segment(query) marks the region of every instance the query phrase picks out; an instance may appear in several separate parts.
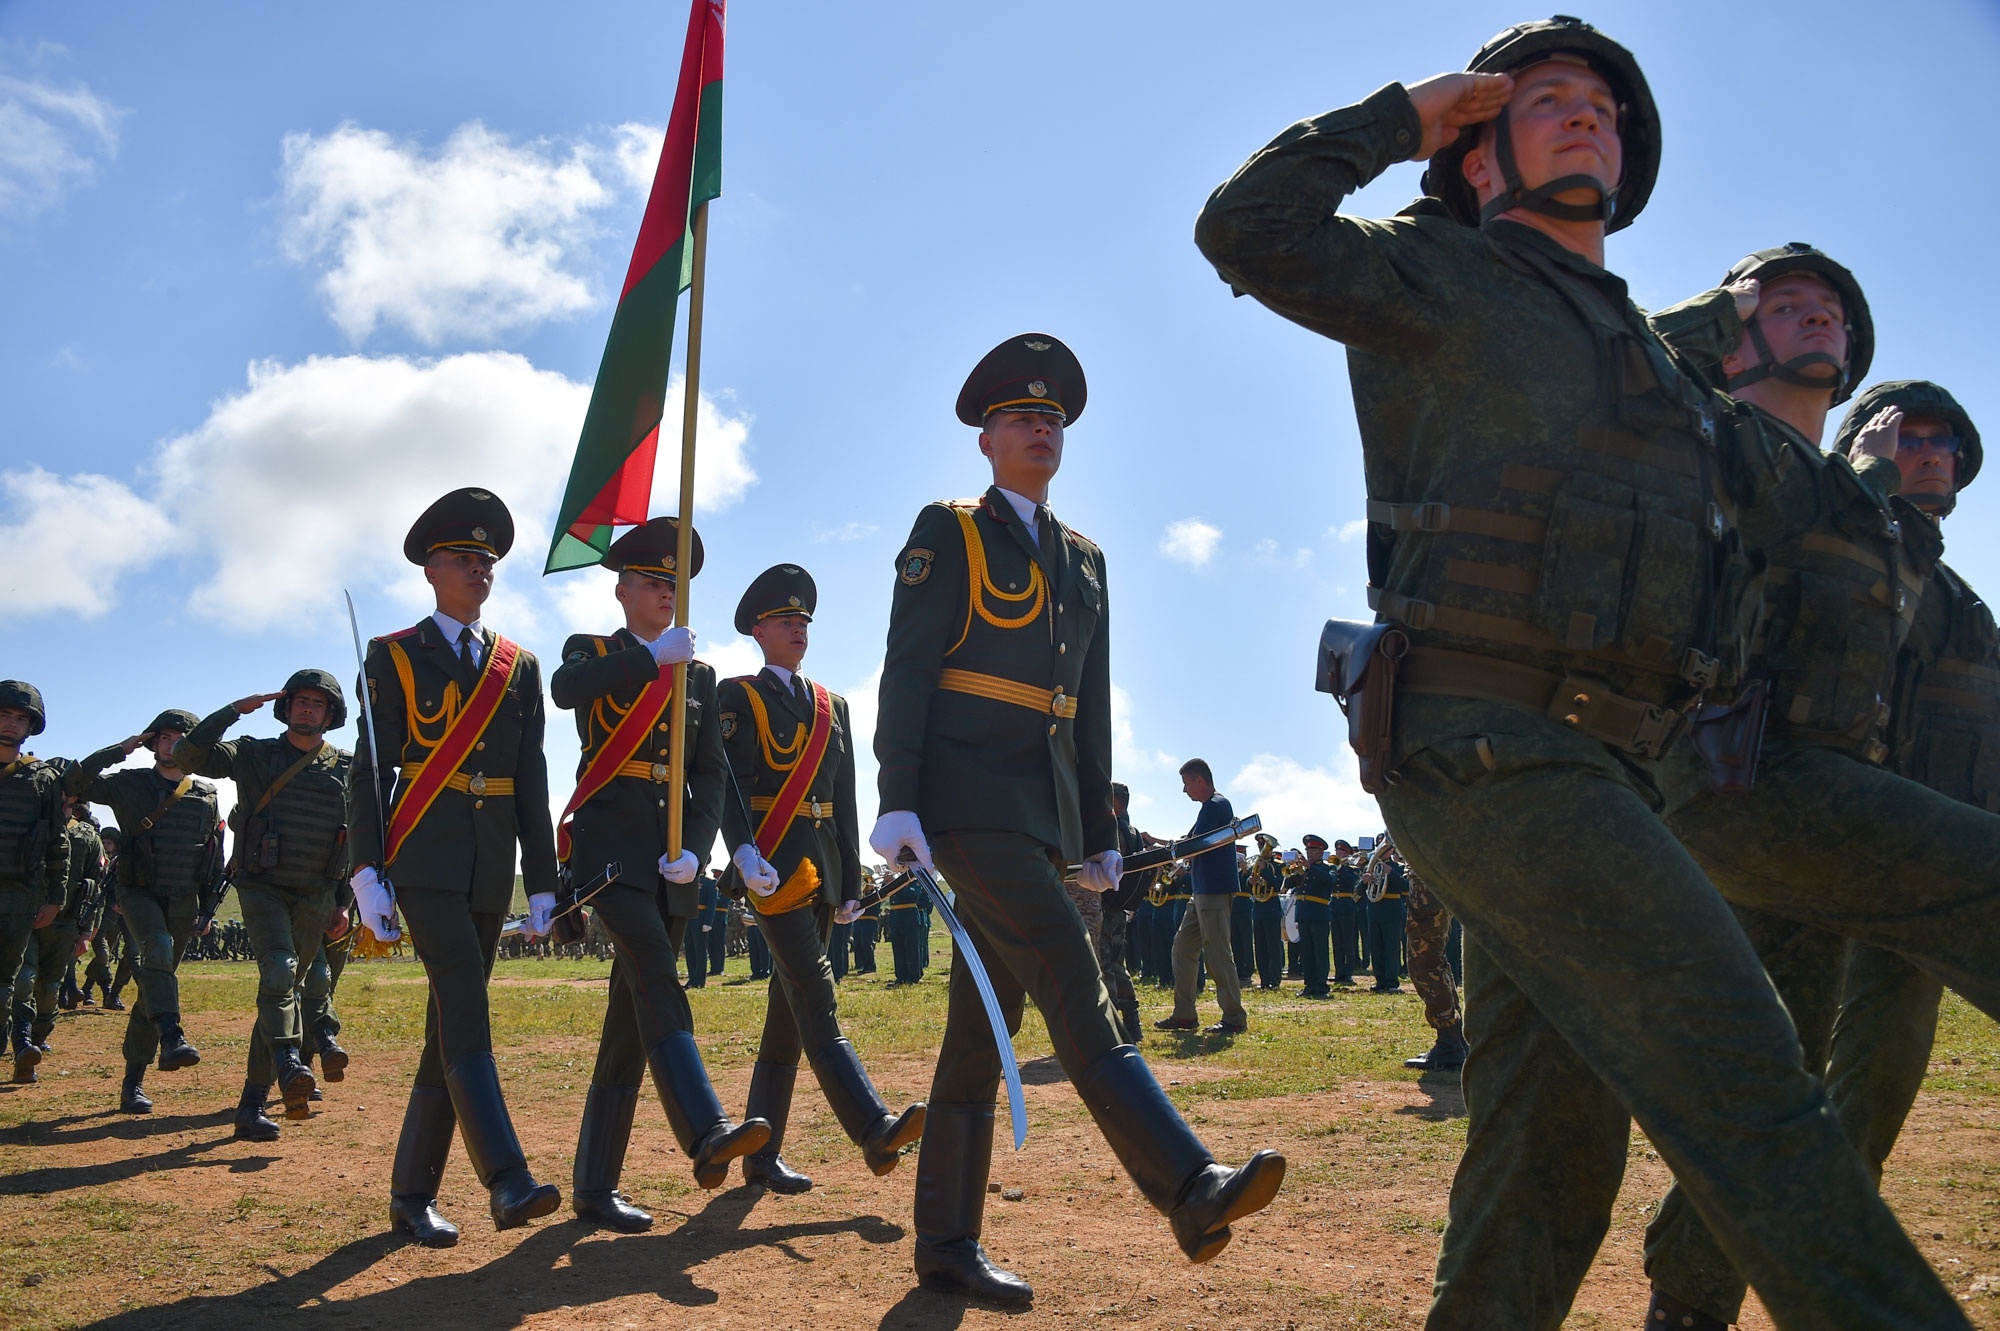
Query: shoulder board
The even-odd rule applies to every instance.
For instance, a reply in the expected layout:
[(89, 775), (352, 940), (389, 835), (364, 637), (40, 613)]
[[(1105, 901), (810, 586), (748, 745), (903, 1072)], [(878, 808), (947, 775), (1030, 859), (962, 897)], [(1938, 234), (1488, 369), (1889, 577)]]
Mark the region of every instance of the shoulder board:
[(723, 684), (735, 684), (746, 687), (761, 676), (755, 674), (747, 674), (737, 676), (727, 677), (719, 682)]
[(1099, 548), (1093, 540), (1075, 529), (1066, 527), (1069, 536), (1076, 543), (1094, 550)]
[(936, 502), (948, 508), (967, 510), (975, 510), (984, 506), (984, 497), (969, 498), (942, 500)]
[(372, 642), (385, 642), (402, 639), (417, 634), (422, 626), (418, 625), (375, 637)]

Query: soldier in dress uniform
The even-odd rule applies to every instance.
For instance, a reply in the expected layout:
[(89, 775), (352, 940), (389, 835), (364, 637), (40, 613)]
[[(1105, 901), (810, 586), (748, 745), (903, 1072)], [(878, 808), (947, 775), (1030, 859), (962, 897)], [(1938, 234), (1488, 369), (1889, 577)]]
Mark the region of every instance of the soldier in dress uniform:
[(888, 1111), (839, 1023), (832, 967), (826, 954), (835, 923), (855, 920), (863, 891), (855, 787), (855, 742), (846, 699), (799, 673), (817, 605), (816, 586), (806, 569), (781, 563), (760, 574), (744, 593), (735, 612), (735, 630), (756, 640), (767, 662), (757, 674), (725, 680), (719, 693), (720, 727), (744, 802), (725, 803), (724, 833), (773, 957), (774, 972), (745, 1114), (771, 1123), (769, 1143), (744, 1159), (744, 1179), (787, 1195), (807, 1191), (813, 1180), (786, 1164), (779, 1155), (802, 1051), (836, 1118), (877, 1177), (895, 1169), (901, 1150), (922, 1135), (926, 1108), (919, 1102), (894, 1115)]
[(1231, 949), (1239, 986), (1249, 985), (1255, 974), (1255, 951), (1254, 934), (1255, 898), (1252, 889), (1252, 870), (1247, 850), (1239, 845), (1237, 849), (1237, 888), (1232, 896), (1230, 914), (1230, 931)]
[(1284, 903), (1281, 897), (1283, 878), (1276, 837), (1261, 832), (1258, 837), (1261, 852), (1252, 864), (1250, 889), (1253, 900), (1253, 943), (1255, 964), (1260, 988), (1271, 991), (1281, 988), (1284, 975)]
[(1354, 864), (1356, 850), (1352, 844), (1343, 839), (1335, 841), (1334, 852), (1335, 883), (1332, 898), (1331, 949), (1334, 974), (1333, 983), (1342, 987), (1354, 987), (1354, 972), (1364, 964), (1366, 911), (1360, 871)]
[[(212, 713), (181, 739), (173, 754), (176, 767), (202, 776), (235, 780), (239, 803), (230, 816), (234, 833), (231, 871), (250, 946), (259, 966), (256, 1010), (250, 1033), (247, 1076), (235, 1113), (235, 1137), (245, 1140), (274, 1141), (280, 1126), (263, 1113), (274, 1080), (290, 1120), (305, 1120), (317, 1082), (302, 1056), (308, 1038), (299, 992), (348, 872), (345, 791), (352, 755), (326, 741), (323, 735), (346, 724), (345, 698), (334, 675), (319, 669), (303, 669), (292, 674), (278, 693), (246, 696)], [(229, 726), (269, 704), (286, 731), (279, 738), (222, 739)]]
[[(870, 845), (893, 864), (906, 854), (941, 871), (956, 890), (958, 913), (1013, 1027), (1031, 995), (1047, 1023), (1059, 1062), (1143, 1196), (1165, 1215), (1186, 1255), (1206, 1262), (1230, 1240), (1230, 1222), (1267, 1205), (1283, 1180), (1284, 1158), (1267, 1150), (1234, 1171), (1217, 1163), (1173, 1107), (1135, 1047), (1124, 1042), (1089, 938), (1063, 884), (1065, 862), (1083, 862), (1079, 882), (1101, 893), (1117, 887), (1122, 863), (1112, 803), (1108, 601), (1103, 554), (1048, 510), (1048, 488), (1061, 463), (1065, 427), (1083, 412), (1086, 384), (1076, 358), (1055, 337), (1032, 333), (1008, 339), (981, 360), (958, 395), (958, 419), (976, 430), (995, 483), (980, 498), (926, 505), (898, 559), (876, 737), (881, 807)], [(948, 1013), (919, 1163), (915, 1205), (916, 1267), (925, 1284), (1016, 1307), (1033, 1299), (1029, 1284), (994, 1264), (979, 1245), (1001, 1062), (963, 952), (954, 955)]]
[(513, 1127), (493, 1057), (487, 986), (514, 886), (517, 849), (532, 911), (545, 918), (553, 908), (556, 865), (543, 746), (545, 715), (539, 662), (532, 654), (480, 622), (496, 564), (513, 545), (514, 523), (503, 501), (484, 489), (464, 488), (443, 496), (422, 513), (404, 538), (404, 557), (423, 569), (438, 608), (415, 625), (369, 642), (361, 679), (374, 721), (361, 727), (349, 780), (347, 818), (353, 889), (361, 922), (383, 943), (400, 938), (399, 909), (429, 982), (424, 1041), (391, 1170), (391, 1226), (432, 1248), (455, 1245), (459, 1231), (436, 1210), (437, 1193), (456, 1124), (498, 1230), (513, 1228), (554, 1211), (561, 1201), (558, 1188), (534, 1180)]
[[(132, 1005), (123, 1044), (125, 1066), (120, 1112), (149, 1113), (153, 1105), (143, 1091), (143, 1075), (156, 1053), (161, 1072), (196, 1066), (201, 1057), (182, 1032), (176, 971), (193, 937), (213, 911), (222, 871), (221, 821), (215, 787), (176, 767), (173, 756), (179, 740), (198, 723), (192, 712), (172, 708), (159, 714), (144, 731), (97, 751), (64, 770), (64, 789), (77, 798), (109, 806), (125, 834), (118, 862), (117, 906), (138, 955), (139, 1000)], [(105, 771), (144, 746), (156, 759), (151, 768)]]
[(924, 912), (923, 905), (924, 888), (912, 879), (889, 897), (885, 906), (886, 927), (891, 948), (895, 978), (891, 987), (914, 984), (922, 980), (925, 969), (923, 953)]
[(1337, 881), (1337, 868), (1326, 860), (1328, 844), (1319, 834), (1307, 834), (1302, 841), (1307, 862), (1302, 875), (1297, 881), (1294, 898), (1294, 920), (1298, 930), (1303, 983), (1302, 996), (1309, 999), (1324, 999), (1330, 996), (1328, 984), (1330, 933), (1333, 918), (1331, 904)]
[(1370, 877), (1380, 879), (1370, 884), (1366, 892), (1370, 938), (1371, 969), (1375, 978), (1373, 993), (1401, 993), (1405, 927), (1405, 875), (1403, 865), (1393, 851), (1377, 849), (1382, 861), (1370, 870)]
[[(690, 922), (699, 914), (700, 879), (724, 814), (727, 776), (713, 667), (694, 658), (693, 631), (673, 626), (680, 587), (677, 519), (661, 516), (613, 541), (601, 562), (619, 574), (615, 592), (626, 626), (609, 635), (576, 634), (568, 639), (550, 691), (557, 706), (574, 711), (581, 745), (578, 784), (565, 812), (563, 859), (579, 892), (614, 863), (622, 872), (589, 901), (616, 947), (605, 1018), (576, 1149), (574, 1206), (579, 1217), (628, 1233), (650, 1228), (653, 1218), (617, 1190), (644, 1071), (650, 1068), (663, 1110), (699, 1186), (711, 1190), (726, 1180), (729, 1162), (763, 1146), (771, 1125), (753, 1116), (738, 1125), (727, 1117), (701, 1060), (678, 968)], [(679, 793), (669, 788), (673, 665), (686, 667), (686, 787)], [(669, 798), (683, 800), (682, 846), (676, 855), (668, 845)], [(699, 574), (704, 555), (698, 531), (692, 537), (688, 580)]]
[[(1102, 896), (1102, 920), (1095, 940), (1100, 969), (1127, 1042), (1137, 1045), (1144, 1037), (1138, 1000), (1128, 965), (1129, 947), (1128, 933), (1135, 906), (1141, 904), (1152, 876), (1139, 873), (1122, 876), (1118, 888)], [(1118, 847), (1122, 856), (1140, 850), (1143, 836), (1131, 825), (1129, 813), (1129, 790), (1123, 782), (1111, 783), (1112, 804), (1117, 824)]]

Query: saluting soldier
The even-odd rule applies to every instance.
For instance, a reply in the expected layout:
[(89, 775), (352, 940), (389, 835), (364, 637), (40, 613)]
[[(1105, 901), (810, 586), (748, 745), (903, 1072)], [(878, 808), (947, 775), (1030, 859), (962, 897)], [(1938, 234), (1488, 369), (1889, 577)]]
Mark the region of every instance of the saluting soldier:
[[(601, 563), (618, 573), (614, 592), (626, 625), (609, 635), (570, 636), (551, 686), (555, 704), (574, 713), (582, 748), (577, 786), (565, 809), (561, 852), (575, 891), (584, 890), (613, 864), (620, 872), (589, 901), (615, 948), (606, 1012), (576, 1148), (574, 1209), (579, 1217), (626, 1233), (644, 1231), (654, 1220), (617, 1189), (642, 1081), (648, 1067), (671, 1129), (701, 1188), (720, 1187), (731, 1160), (760, 1148), (770, 1135), (770, 1124), (754, 1117), (735, 1124), (726, 1115), (700, 1057), (678, 968), (688, 929), (700, 910), (700, 880), (722, 819), (727, 779), (713, 667), (694, 658), (694, 632), (674, 625), (682, 574), (677, 566), (678, 520), (661, 516), (628, 532), (610, 545)], [(675, 664), (686, 663), (686, 761), (684, 790), (672, 790), (670, 736)], [(682, 845), (673, 853), (668, 840), (671, 799), (682, 800)], [(699, 574), (705, 556), (698, 532), (692, 532), (689, 579)]]
[(104, 864), (101, 840), (85, 805), (65, 795), (62, 806), (66, 821), (62, 833), (67, 845), (64, 900), (51, 922), (34, 930), (17, 975), (13, 993), (12, 1034), (14, 1053), (13, 1081), (18, 1084), (37, 1082), (36, 1066), (49, 1051), (48, 1038), (54, 1029), (60, 988), (73, 960), (87, 950), (101, 904), (101, 887)]
[[(34, 685), (18, 680), (0, 680), (0, 950), (1, 1012), (15, 1013), (26, 996), (17, 992), (18, 973), (37, 932), (51, 924), (62, 909), (69, 884), (70, 847), (64, 832), (66, 821), (62, 770), (24, 751), (21, 745), (44, 729), (46, 714), (42, 696)], [(21, 1042), (27, 1032), (17, 1018), (14, 1081), (33, 1081), (41, 1055), (33, 1040)]]
[[(117, 908), (130, 934), (128, 949), (137, 951), (138, 1000), (132, 1005), (122, 1046), (126, 1063), (119, 1110), (126, 1113), (150, 1113), (153, 1104), (143, 1091), (143, 1074), (157, 1052), (160, 1071), (173, 1071), (198, 1064), (201, 1056), (182, 1031), (177, 969), (195, 935), (208, 929), (222, 877), (221, 819), (215, 787), (181, 770), (172, 757), (181, 738), (197, 724), (192, 712), (174, 708), (160, 713), (144, 731), (92, 754), (64, 770), (65, 790), (78, 798), (110, 807), (124, 835), (118, 862)], [(150, 748), (155, 760), (151, 768), (104, 771), (143, 747)]]
[(483, 624), (480, 613), (493, 588), (494, 566), (512, 547), (515, 526), (504, 502), (487, 490), (465, 487), (442, 496), (420, 515), (405, 537), (404, 556), (423, 569), (437, 608), (415, 625), (369, 642), (363, 674), (374, 726), (362, 725), (347, 791), (351, 879), (362, 923), (383, 943), (400, 938), (399, 908), (429, 982), (425, 1039), (391, 1170), (391, 1225), (431, 1248), (455, 1245), (459, 1232), (435, 1207), (455, 1121), (498, 1230), (517, 1227), (557, 1209), (560, 1191), (533, 1178), (511, 1121), (493, 1057), (487, 984), (513, 891), (517, 851), (531, 906), (544, 919), (553, 908), (556, 869), (543, 744), (545, 717), (539, 664), (533, 654)]
[(769, 1143), (744, 1158), (744, 1179), (789, 1195), (806, 1191), (813, 1183), (779, 1156), (802, 1051), (840, 1125), (878, 1177), (894, 1170), (902, 1150), (924, 1132), (925, 1106), (920, 1102), (891, 1115), (838, 1022), (832, 968), (825, 953), (836, 921), (852, 921), (863, 889), (855, 789), (855, 742), (846, 699), (800, 673), (817, 604), (816, 585), (807, 570), (782, 563), (757, 576), (736, 607), (734, 627), (757, 642), (766, 662), (759, 674), (726, 680), (720, 688), (721, 730), (744, 803), (733, 799), (724, 804), (724, 833), (773, 957), (774, 972), (745, 1115), (771, 1123)]
[[(1122, 863), (1112, 805), (1108, 600), (1102, 552), (1056, 519), (1047, 506), (1049, 485), (1061, 464), (1065, 427), (1084, 410), (1083, 370), (1067, 347), (1047, 334), (1031, 333), (1003, 341), (976, 366), (958, 397), (957, 417), (976, 430), (994, 482), (981, 498), (926, 505), (898, 559), (876, 737), (881, 810), (870, 844), (893, 864), (907, 853), (929, 868), (934, 862), (957, 891), (957, 909), (1013, 1028), (1030, 994), (1047, 1023), (1059, 1062), (1143, 1196), (1165, 1215), (1182, 1250), (1195, 1262), (1210, 1260), (1229, 1242), (1231, 1222), (1268, 1204), (1283, 1180), (1284, 1158), (1267, 1150), (1236, 1171), (1218, 1164), (1168, 1100), (1136, 1048), (1123, 1040), (1089, 939), (1063, 885), (1063, 864), (1082, 860), (1081, 882), (1102, 893), (1117, 886)], [(1033, 1299), (1029, 1283), (993, 1264), (978, 1243), (991, 1155), (1000, 1058), (963, 952), (954, 956), (948, 1013), (918, 1168), (916, 1269), (925, 1284), (1016, 1307)]]
[[(345, 698), (334, 675), (310, 667), (292, 673), (279, 693), (245, 696), (206, 717), (175, 747), (174, 762), (183, 771), (235, 780), (239, 801), (231, 816), (234, 837), (231, 868), (250, 948), (258, 964), (258, 985), (245, 1082), (235, 1114), (235, 1136), (242, 1140), (275, 1141), (281, 1129), (262, 1112), (274, 1079), (289, 1119), (307, 1119), (317, 1082), (301, 1055), (306, 1036), (298, 991), (348, 874), (345, 793), (352, 755), (323, 738), (346, 723)], [(286, 727), (281, 737), (223, 740), (228, 727), (275, 701), (273, 716)]]

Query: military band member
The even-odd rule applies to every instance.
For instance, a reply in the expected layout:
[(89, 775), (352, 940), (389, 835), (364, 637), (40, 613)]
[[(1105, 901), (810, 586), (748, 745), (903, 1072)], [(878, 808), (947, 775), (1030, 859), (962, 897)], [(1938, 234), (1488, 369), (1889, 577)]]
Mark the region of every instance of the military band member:
[(455, 1245), (459, 1232), (435, 1207), (455, 1123), (498, 1229), (514, 1228), (557, 1209), (559, 1190), (534, 1180), (516, 1135), (493, 1059), (487, 986), (514, 886), (517, 851), (531, 906), (545, 916), (552, 907), (556, 868), (543, 743), (545, 718), (539, 663), (532, 654), (480, 622), (498, 562), (512, 548), (514, 524), (504, 502), (486, 490), (466, 487), (439, 498), (415, 521), (403, 543), (406, 560), (422, 567), (437, 609), (414, 626), (370, 641), (362, 673), (374, 727), (361, 726), (348, 788), (347, 826), (357, 909), (363, 924), (383, 943), (400, 938), (399, 909), (429, 982), (425, 1037), (391, 1170), (391, 1226), (432, 1248)]
[(745, 1115), (771, 1123), (769, 1143), (744, 1159), (744, 1179), (787, 1195), (807, 1191), (813, 1180), (784, 1163), (780, 1153), (802, 1050), (836, 1118), (877, 1177), (894, 1170), (902, 1149), (923, 1134), (926, 1107), (920, 1103), (890, 1114), (838, 1022), (832, 969), (825, 954), (835, 921), (852, 921), (863, 889), (855, 789), (855, 742), (846, 699), (800, 674), (818, 594), (810, 574), (796, 565), (779, 564), (755, 578), (735, 609), (735, 631), (755, 639), (767, 663), (758, 674), (723, 681), (717, 702), (731, 769), (747, 803), (724, 802), (724, 834), (772, 955), (775, 967)]
[[(752, 1117), (739, 1124), (729, 1120), (702, 1064), (678, 967), (688, 928), (699, 912), (702, 872), (722, 820), (727, 778), (713, 667), (694, 658), (693, 631), (674, 627), (681, 576), (677, 563), (678, 521), (664, 516), (635, 528), (611, 544), (601, 562), (619, 574), (614, 591), (626, 625), (610, 635), (571, 635), (550, 690), (557, 706), (574, 712), (582, 749), (577, 787), (565, 812), (563, 859), (579, 892), (615, 863), (621, 873), (589, 901), (615, 948), (607, 1007), (576, 1149), (574, 1209), (579, 1217), (627, 1233), (648, 1229), (654, 1219), (617, 1189), (643, 1077), (648, 1068), (667, 1120), (700, 1188), (720, 1187), (732, 1160), (760, 1148), (772, 1133), (768, 1122)], [(670, 787), (673, 665), (686, 663), (686, 779), (680, 793)], [(669, 851), (669, 799), (682, 799), (682, 844), (677, 854)], [(694, 532), (687, 578), (699, 575), (704, 558), (699, 533)]]
[[(1467, 71), (1400, 86), (1286, 129), (1211, 197), (1196, 238), (1225, 279), (1291, 319), (1347, 344), (1369, 490), (1371, 602), (1409, 645), (1395, 668), (1392, 740), (1363, 770), (1429, 889), (1467, 922), (1470, 1123), (1439, 1266), (1432, 1325), (1556, 1326), (1597, 1248), (1628, 1144), (1626, 1112), (1637, 1118), (1782, 1326), (1964, 1326), (1964, 1316), (1882, 1203), (1802, 1063), (1798, 1036), (1729, 908), (1670, 826), (1662, 787), (1689, 714), (1739, 678), (1756, 609), (1735, 513), (1773, 496), (1783, 449), (1695, 380), (1645, 324), (1621, 280), (1603, 268), (1606, 234), (1640, 215), (1660, 163), (1660, 117), (1632, 55), (1583, 22), (1563, 17), (1514, 26), (1480, 49)], [(1959, 976), (1985, 978), (1999, 898), (1989, 869), (1967, 867), (1911, 891), (1930, 914), (1920, 949)], [(1809, 894), (1784, 888), (1787, 912), (1870, 922), (1876, 941), (1919, 945), (1872, 869), (1800, 856), (1816, 878)], [(1392, 221), (1344, 217), (1342, 202), (1396, 161), (1429, 157), (1428, 199)], [(1853, 845), (1843, 829), (1819, 853)]]
[(1375, 979), (1373, 993), (1401, 993), (1405, 927), (1405, 868), (1393, 851), (1378, 848), (1379, 862), (1371, 867), (1368, 875), (1374, 880), (1365, 892), (1369, 929), (1371, 966)]
[(1294, 918), (1298, 931), (1303, 983), (1302, 996), (1309, 999), (1324, 999), (1330, 996), (1328, 980), (1332, 915), (1331, 902), (1336, 889), (1338, 868), (1327, 860), (1327, 841), (1317, 834), (1307, 834), (1302, 841), (1307, 862), (1294, 890)]
[(1267, 833), (1259, 833), (1257, 838), (1260, 849), (1249, 870), (1253, 914), (1252, 931), (1255, 968), (1260, 988), (1274, 991), (1281, 988), (1284, 975), (1284, 904), (1281, 898), (1283, 879), (1276, 838)]
[(1366, 910), (1360, 870), (1356, 867), (1357, 851), (1351, 843), (1341, 838), (1334, 843), (1334, 882), (1331, 905), (1331, 954), (1334, 985), (1353, 988), (1355, 971), (1364, 964), (1366, 953)]
[[(1139, 873), (1122, 876), (1116, 890), (1104, 894), (1102, 923), (1095, 944), (1101, 972), (1126, 1041), (1137, 1046), (1143, 1039), (1143, 1025), (1129, 964), (1129, 934), (1134, 908), (1142, 903), (1151, 875)], [(1112, 808), (1116, 819), (1118, 846), (1122, 856), (1142, 849), (1142, 835), (1132, 826), (1129, 814), (1129, 789), (1123, 782), (1111, 783)]]
[(922, 980), (925, 968), (922, 950), (924, 925), (923, 901), (924, 889), (912, 879), (888, 898), (885, 908), (886, 928), (891, 948), (894, 971), (892, 987), (916, 984)]
[[(306, 1035), (298, 992), (348, 873), (345, 790), (352, 755), (324, 740), (325, 733), (346, 724), (346, 700), (334, 675), (319, 669), (302, 669), (291, 675), (278, 693), (247, 696), (212, 713), (181, 740), (174, 753), (175, 766), (201, 776), (234, 779), (240, 800), (233, 814), (232, 878), (258, 971), (256, 1010), (250, 1034), (247, 1075), (235, 1114), (236, 1138), (273, 1142), (281, 1129), (262, 1112), (274, 1080), (289, 1119), (305, 1120), (317, 1082), (301, 1055)], [(223, 740), (227, 728), (269, 703), (285, 730), (281, 737)]]
[[(1123, 1041), (1089, 938), (1063, 884), (1063, 864), (1082, 860), (1081, 883), (1103, 893), (1117, 886), (1122, 862), (1110, 796), (1111, 734), (1108, 613), (1103, 554), (1048, 511), (1048, 488), (1061, 463), (1065, 428), (1085, 407), (1085, 378), (1072, 353), (1053, 337), (1032, 333), (1007, 340), (982, 359), (958, 396), (958, 419), (976, 429), (995, 482), (980, 499), (929, 504), (920, 514), (898, 561), (876, 736), (881, 806), (870, 844), (893, 864), (905, 854), (940, 870), (956, 890), (958, 911), (1013, 1028), (1031, 995), (1046, 1021), (1061, 1066), (1144, 1197), (1167, 1216), (1181, 1249), (1194, 1261), (1209, 1261), (1229, 1242), (1230, 1222), (1268, 1205), (1283, 1179), (1284, 1158), (1266, 1150), (1236, 1171), (1218, 1164), (1168, 1100), (1135, 1047)], [(1016, 1307), (1033, 1299), (1029, 1283), (993, 1264), (979, 1244), (1001, 1065), (963, 952), (954, 955), (948, 1013), (918, 1168), (915, 1209), (917, 1272), (925, 1284)]]
[[(138, 1000), (132, 1006), (124, 1038), (125, 1073), (121, 1091), (120, 1112), (149, 1113), (153, 1105), (143, 1090), (143, 1076), (156, 1053), (160, 1071), (173, 1071), (199, 1064), (200, 1055), (184, 1036), (176, 971), (195, 933), (206, 928), (222, 873), (221, 821), (215, 787), (179, 769), (172, 757), (181, 738), (197, 724), (193, 713), (174, 708), (160, 713), (144, 731), (94, 753), (64, 770), (65, 789), (78, 798), (110, 807), (124, 835), (118, 860), (117, 909), (130, 935), (129, 948), (137, 951)], [(105, 770), (143, 747), (155, 757), (152, 767), (109, 772)]]

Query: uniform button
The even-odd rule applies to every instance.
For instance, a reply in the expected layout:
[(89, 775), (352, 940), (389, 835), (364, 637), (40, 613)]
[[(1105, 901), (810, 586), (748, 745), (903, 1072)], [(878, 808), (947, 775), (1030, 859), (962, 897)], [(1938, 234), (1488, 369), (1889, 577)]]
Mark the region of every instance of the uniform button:
[(662, 732), (668, 732), (671, 724), (663, 722), (658, 725), (657, 729)]
[(669, 749), (663, 748), (658, 750), (658, 754), (663, 757), (669, 756)]
[(1057, 608), (1058, 615), (1064, 613), (1064, 607), (1062, 603), (1058, 603)]
[(1066, 643), (1059, 644), (1059, 654), (1066, 654)]
[(475, 746), (476, 750), (483, 751), (486, 747), (486, 742), (482, 740), (476, 742)]
[(483, 799), (475, 799), (475, 809), (483, 808)]
[(1058, 728), (1055, 724), (1051, 724), (1048, 729), (1048, 733), (1052, 736), (1056, 734)]
[(657, 801), (658, 807), (664, 808), (665, 801), (663, 798)]

